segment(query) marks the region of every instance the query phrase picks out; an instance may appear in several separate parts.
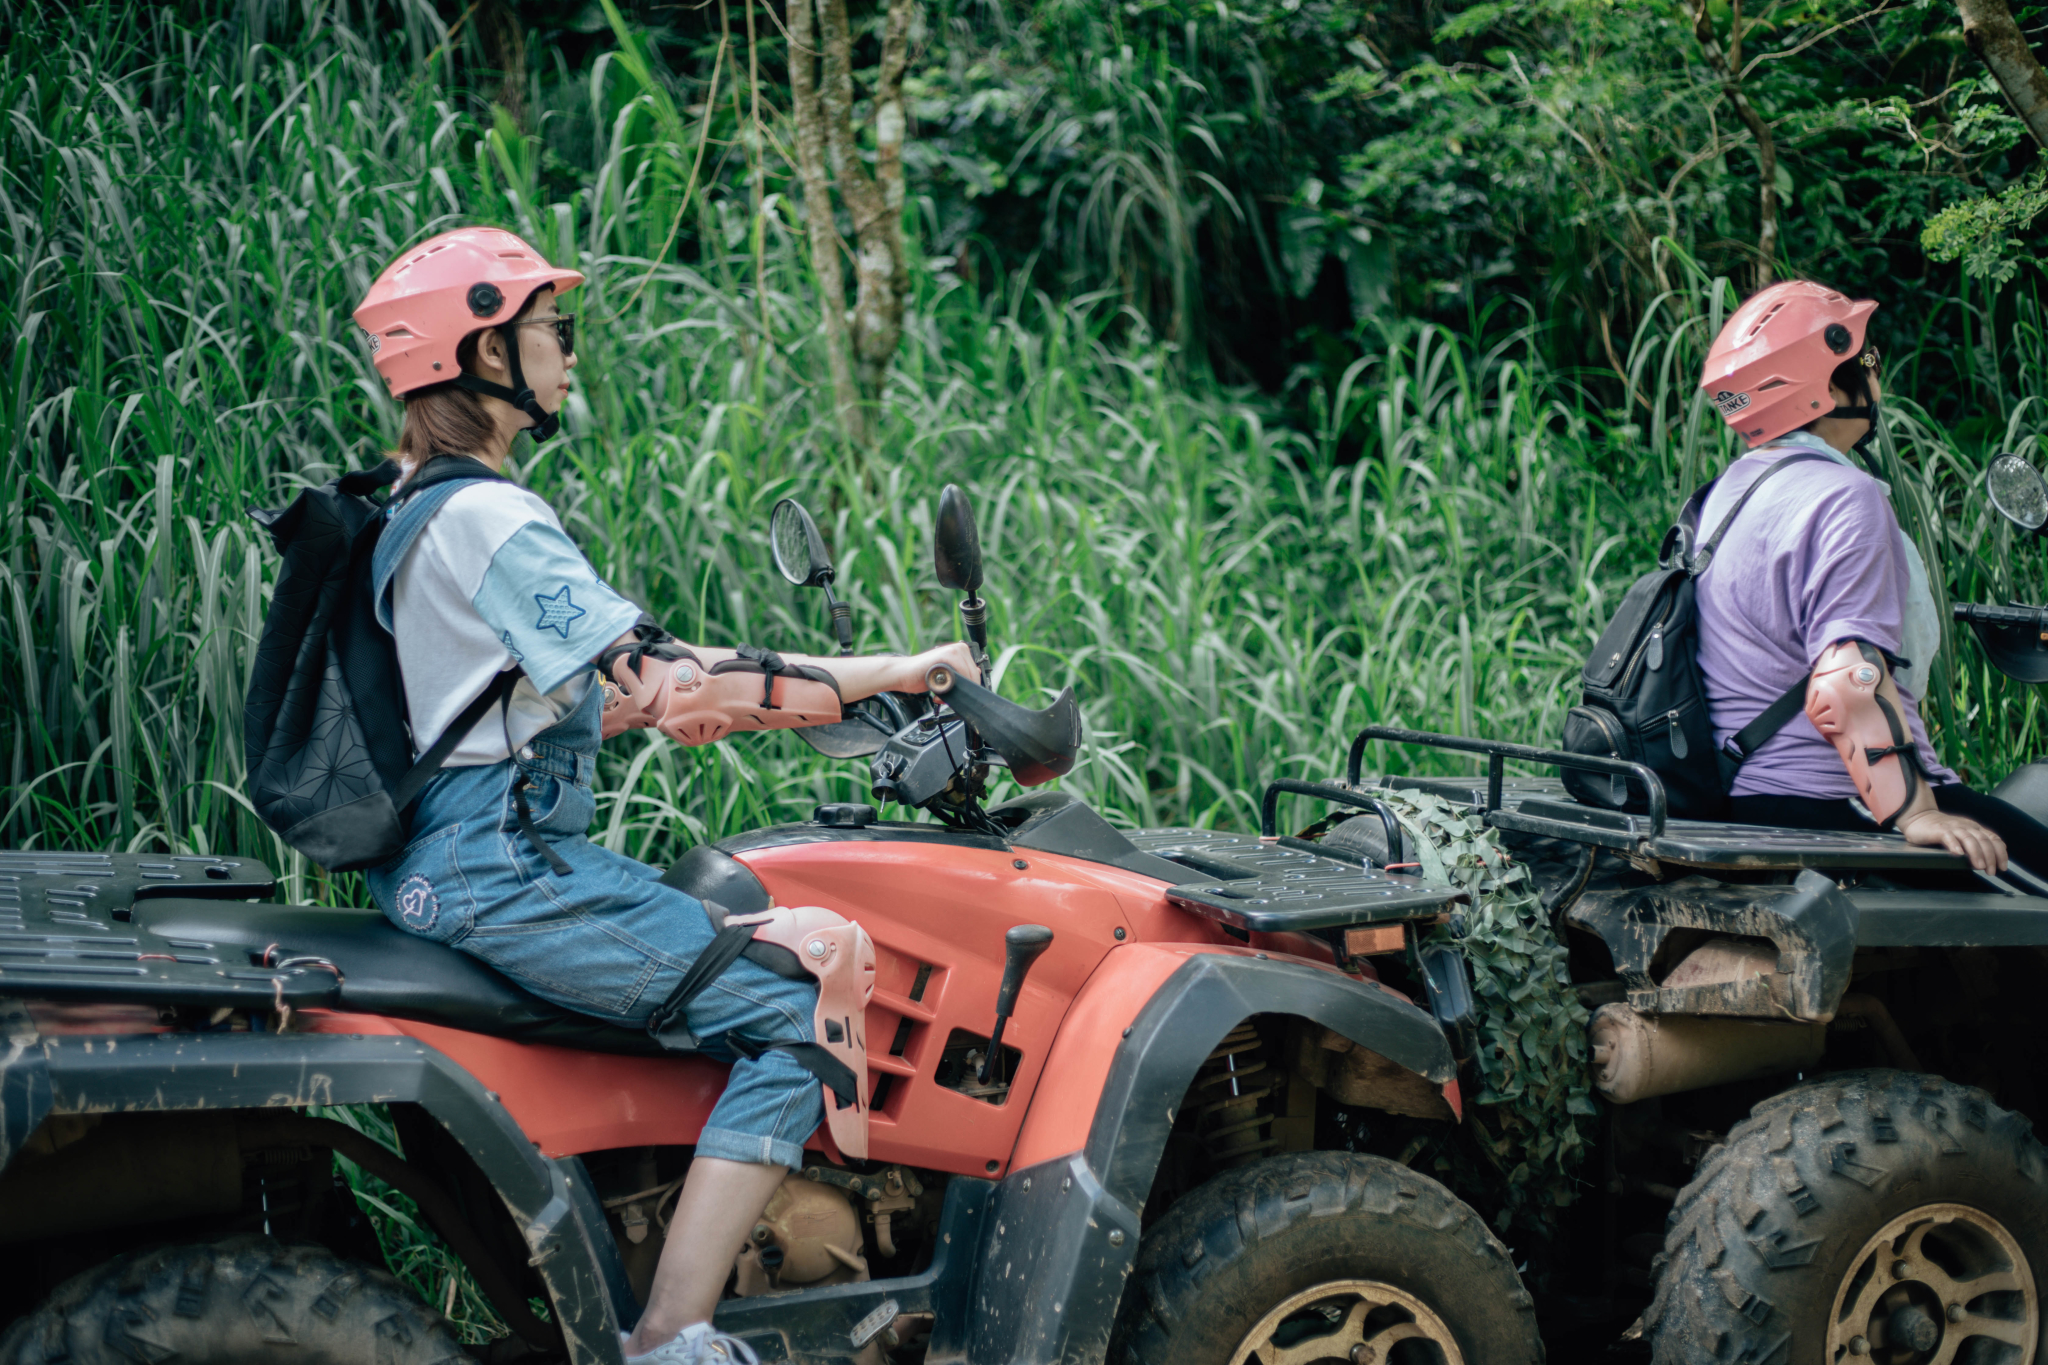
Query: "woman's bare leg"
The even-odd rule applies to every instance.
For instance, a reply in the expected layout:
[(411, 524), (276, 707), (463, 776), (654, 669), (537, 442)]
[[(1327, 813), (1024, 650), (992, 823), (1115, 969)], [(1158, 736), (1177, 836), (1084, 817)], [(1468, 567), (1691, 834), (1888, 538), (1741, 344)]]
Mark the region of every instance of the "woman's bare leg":
[(648, 1353), (689, 1325), (709, 1321), (735, 1260), (778, 1186), (789, 1173), (787, 1167), (699, 1157), (691, 1165), (672, 1219), (645, 1309), (627, 1345), (628, 1356)]

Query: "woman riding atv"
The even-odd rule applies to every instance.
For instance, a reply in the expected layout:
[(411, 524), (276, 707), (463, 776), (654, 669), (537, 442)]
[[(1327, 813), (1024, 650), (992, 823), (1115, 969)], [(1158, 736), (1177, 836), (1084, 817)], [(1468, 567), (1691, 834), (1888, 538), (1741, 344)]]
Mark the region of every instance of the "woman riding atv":
[[(1700, 662), (1717, 746), (1740, 763), (1730, 789), (1729, 818), (1740, 823), (1838, 831), (1897, 830), (1910, 844), (1944, 847), (1986, 874), (2004, 870), (2009, 857), (2034, 874), (2048, 874), (2048, 828), (1998, 798), (1973, 790), (1938, 761), (1917, 706), (1941, 633), (1926, 566), (1902, 530), (1885, 485), (1850, 461), (1876, 437), (1881, 384), (1878, 350), (1866, 344), (1866, 325), (1876, 306), (1804, 280), (1771, 285), (1745, 302), (1713, 342), (1700, 388), (1751, 449), (1717, 479), (1702, 508), (1701, 525), (1719, 525), (1752, 486), (1758, 489), (1697, 582)], [(1781, 729), (1746, 753), (1733, 744), (1736, 735), (1780, 702)]]
[(698, 1141), (644, 1313), (623, 1346), (628, 1359), (687, 1365), (755, 1359), (747, 1346), (713, 1331), (709, 1322), (738, 1250), (824, 1114), (814, 1026), (819, 987), (739, 956), (718, 973), (691, 972), (719, 933), (705, 907), (648, 867), (586, 840), (598, 743), (628, 728), (654, 727), (683, 744), (704, 744), (732, 732), (837, 722), (843, 704), (886, 690), (919, 692), (936, 664), (979, 678), (964, 644), (906, 657), (820, 658), (680, 644), (600, 579), (544, 501), (499, 475), (517, 434), (554, 435), (576, 362), (572, 315), (560, 312), (559, 297), (583, 282), (507, 231), (473, 228), (444, 233), (406, 252), (378, 278), (353, 317), (371, 338), (377, 369), (406, 410), (396, 458), (404, 469), (372, 571), (380, 615), (395, 634), (415, 752), (426, 750), (461, 717), (472, 725), (417, 803), (411, 844), (367, 877), (383, 913), (401, 928), (470, 952), (553, 1003), (626, 1026), (686, 1027), (709, 1055), (733, 1062), (730, 1078)]

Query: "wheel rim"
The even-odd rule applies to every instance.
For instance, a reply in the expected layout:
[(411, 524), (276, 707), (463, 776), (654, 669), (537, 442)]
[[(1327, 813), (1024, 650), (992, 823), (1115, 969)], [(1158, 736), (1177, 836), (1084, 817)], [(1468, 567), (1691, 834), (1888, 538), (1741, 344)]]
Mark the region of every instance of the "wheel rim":
[(2033, 1365), (2041, 1329), (2040, 1306), (2033, 1272), (2019, 1244), (1994, 1216), (1963, 1205), (1944, 1203), (1923, 1206), (1896, 1217), (1866, 1242), (1838, 1290), (1829, 1323), (1828, 1365)]
[(1267, 1313), (1242, 1340), (1231, 1357), (1230, 1365), (1464, 1365), (1463, 1357), (1443, 1319), (1419, 1298), (1394, 1286), (1367, 1280), (1330, 1281), (1297, 1293)]

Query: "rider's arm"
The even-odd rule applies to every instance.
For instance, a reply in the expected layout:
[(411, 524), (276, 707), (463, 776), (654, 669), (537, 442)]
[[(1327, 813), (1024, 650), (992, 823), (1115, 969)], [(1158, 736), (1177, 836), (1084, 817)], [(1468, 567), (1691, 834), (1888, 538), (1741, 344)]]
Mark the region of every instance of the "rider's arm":
[(1924, 777), (1908, 722), (1911, 710), (1898, 691), (1883, 651), (1859, 639), (1832, 642), (1817, 658), (1808, 686), (1805, 712), (1820, 734), (1835, 746), (1867, 808), (1883, 828), (1895, 828), (1912, 844), (1943, 847), (1984, 871), (2002, 871), (2006, 864), (2006, 848), (1996, 834), (1973, 820), (1939, 811), (1933, 790)]
[(826, 657), (778, 654), (770, 650), (688, 646), (643, 623), (604, 651), (597, 662), (606, 679), (603, 733), (607, 737), (628, 729), (654, 727), (686, 746), (709, 743), (733, 732), (807, 727), (841, 720), (843, 704), (885, 691), (924, 692), (929, 670), (941, 663), (971, 678), (979, 678), (966, 645), (955, 643), (911, 656)]

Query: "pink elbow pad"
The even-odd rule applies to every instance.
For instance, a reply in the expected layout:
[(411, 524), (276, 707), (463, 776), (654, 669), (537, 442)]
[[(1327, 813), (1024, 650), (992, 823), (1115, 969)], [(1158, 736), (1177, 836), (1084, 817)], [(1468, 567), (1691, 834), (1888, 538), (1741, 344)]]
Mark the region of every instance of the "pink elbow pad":
[(682, 745), (693, 746), (714, 742), (732, 732), (805, 727), (837, 721), (842, 715), (837, 686), (820, 670), (787, 665), (769, 651), (753, 651), (758, 657), (727, 660), (708, 667), (688, 651), (671, 645), (661, 656), (649, 651), (636, 660), (624, 649), (609, 653), (604, 702), (603, 734), (607, 738), (628, 729), (654, 727)]
[(1805, 713), (1820, 734), (1835, 746), (1867, 808), (1886, 830), (1918, 793), (1918, 758), (1894, 693), (1884, 696), (1888, 674), (1882, 653), (1859, 640), (1847, 640), (1831, 645), (1822, 653), (1809, 679)]

